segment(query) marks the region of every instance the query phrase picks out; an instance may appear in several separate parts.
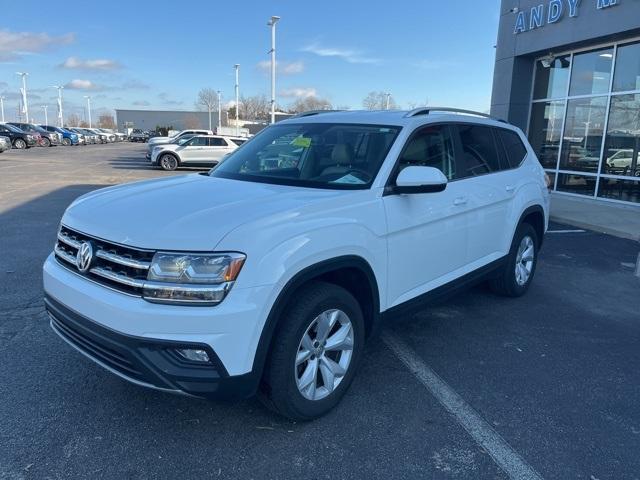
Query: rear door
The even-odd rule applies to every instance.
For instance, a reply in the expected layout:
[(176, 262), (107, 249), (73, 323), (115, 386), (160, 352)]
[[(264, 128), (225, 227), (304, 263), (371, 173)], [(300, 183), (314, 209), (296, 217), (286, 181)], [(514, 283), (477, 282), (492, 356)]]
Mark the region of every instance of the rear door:
[(207, 153), (206, 160), (212, 164), (218, 163), (223, 157), (235, 149), (236, 147), (231, 145), (227, 139), (220, 137), (208, 137), (209, 145), (207, 149)]
[(508, 165), (504, 165), (504, 151), (499, 139), (491, 126), (476, 124), (458, 124), (459, 148), (465, 188), (464, 200), (469, 224), (469, 239), (467, 253), (467, 260), (470, 268), (475, 269), (498, 259), (506, 254), (510, 243), (511, 229), (509, 222), (509, 215), (515, 192), (515, 187), (508, 169)]

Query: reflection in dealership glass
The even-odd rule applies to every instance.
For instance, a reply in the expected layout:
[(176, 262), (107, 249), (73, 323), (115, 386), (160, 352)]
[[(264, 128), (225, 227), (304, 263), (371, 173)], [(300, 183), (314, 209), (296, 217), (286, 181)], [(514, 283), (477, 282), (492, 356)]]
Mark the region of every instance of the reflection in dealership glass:
[(603, 162), (601, 172), (605, 174), (640, 177), (640, 95), (622, 95), (612, 97), (609, 123), (605, 149), (606, 162)]

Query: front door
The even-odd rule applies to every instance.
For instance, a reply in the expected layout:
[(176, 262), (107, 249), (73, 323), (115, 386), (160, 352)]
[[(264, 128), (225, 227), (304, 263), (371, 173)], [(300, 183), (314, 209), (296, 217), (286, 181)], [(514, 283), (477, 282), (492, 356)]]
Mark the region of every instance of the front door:
[(202, 161), (206, 156), (208, 141), (207, 137), (194, 137), (186, 143), (182, 148), (179, 154), (182, 162), (185, 163), (197, 163)]
[(401, 155), (393, 177), (397, 177), (399, 171), (408, 166), (428, 166), (440, 169), (450, 181), (444, 192), (406, 195), (387, 195), (383, 197), (388, 227), (388, 262), (387, 301), (389, 306), (393, 307), (455, 279), (466, 263), (468, 232), (464, 181), (458, 181), (458, 167), (455, 153), (454, 128), (447, 125), (430, 125), (421, 128), (410, 137)]

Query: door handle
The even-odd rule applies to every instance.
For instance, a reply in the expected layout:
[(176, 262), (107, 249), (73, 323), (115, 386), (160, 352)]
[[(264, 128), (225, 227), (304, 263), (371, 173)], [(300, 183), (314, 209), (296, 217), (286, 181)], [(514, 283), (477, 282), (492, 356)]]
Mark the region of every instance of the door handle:
[(511, 193), (515, 191), (515, 187), (516, 186), (508, 185), (505, 187), (507, 192)]
[(467, 204), (467, 198), (465, 197), (456, 197), (453, 202), (455, 206), (461, 206)]

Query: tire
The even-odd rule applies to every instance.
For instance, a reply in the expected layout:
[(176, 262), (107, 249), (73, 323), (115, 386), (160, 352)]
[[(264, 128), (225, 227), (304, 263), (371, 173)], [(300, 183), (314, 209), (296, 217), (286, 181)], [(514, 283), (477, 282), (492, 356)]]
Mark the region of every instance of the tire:
[(168, 171), (173, 171), (179, 166), (179, 162), (176, 156), (171, 154), (162, 154), (159, 159), (158, 163), (163, 170)]
[[(277, 413), (292, 420), (307, 421), (324, 415), (337, 405), (350, 386), (362, 357), (365, 339), (363, 315), (359, 304), (349, 292), (339, 286), (322, 282), (314, 282), (302, 288), (287, 307), (274, 333), (258, 396), (266, 406)], [(324, 337), (317, 328), (323, 322), (335, 322)], [(324, 345), (333, 338), (334, 348), (324, 351)], [(337, 338), (349, 331), (340, 349)], [(333, 388), (327, 388), (328, 382), (333, 377)], [(307, 338), (309, 349), (305, 349), (303, 337)], [(305, 377), (314, 378), (313, 382), (305, 383)], [(306, 374), (315, 371), (315, 376)], [(306, 359), (296, 362), (306, 355)], [(299, 388), (299, 384), (309, 385)]]
[[(534, 277), (538, 259), (539, 240), (535, 230), (529, 223), (522, 223), (517, 229), (513, 239), (509, 254), (506, 263), (499, 271), (496, 277), (490, 281), (490, 285), (493, 291), (500, 295), (511, 297), (520, 297), (526, 293)], [(522, 257), (524, 253), (527, 257)]]
[(51, 147), (51, 142), (48, 138), (44, 137), (43, 136), (41, 143), (42, 146), (45, 147)]
[(65, 146), (70, 146), (72, 143), (70, 139), (68, 138), (63, 138), (62, 143)]
[(14, 148), (19, 149), (26, 149), (27, 147), (26, 141), (20, 138), (16, 139), (15, 139), (13, 143)]

